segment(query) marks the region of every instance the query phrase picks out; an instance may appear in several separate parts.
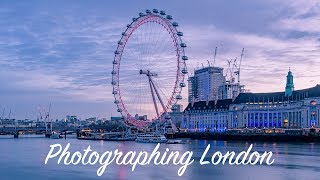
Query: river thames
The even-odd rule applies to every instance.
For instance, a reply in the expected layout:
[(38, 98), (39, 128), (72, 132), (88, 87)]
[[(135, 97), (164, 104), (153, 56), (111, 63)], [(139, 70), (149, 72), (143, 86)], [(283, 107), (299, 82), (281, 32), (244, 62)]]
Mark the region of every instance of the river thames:
[(91, 165), (71, 165), (57, 164), (57, 160), (52, 160), (46, 165), (44, 164), (46, 156), (50, 150), (50, 145), (58, 143), (64, 146), (70, 142), (70, 152), (81, 151), (89, 146), (98, 152), (103, 152), (118, 149), (123, 152), (134, 151), (146, 151), (151, 152), (157, 144), (141, 144), (134, 142), (89, 141), (82, 140), (78, 140), (74, 137), (69, 137), (66, 139), (46, 139), (41, 136), (22, 136), (18, 139), (15, 139), (11, 136), (0, 136), (0, 174), (1, 180), (30, 179), (74, 180), (103, 179), (116, 179), (120, 180), (131, 179), (207, 179), (224, 180), (229, 179), (252, 180), (298, 180), (302, 179), (315, 180), (320, 180), (320, 144), (316, 143), (253, 143), (253, 150), (258, 152), (271, 151), (274, 153), (273, 157), (275, 161), (271, 166), (265, 165), (251, 165), (243, 166), (219, 165), (215, 166), (211, 164), (201, 166), (199, 162), (203, 152), (209, 143), (211, 145), (210, 152), (221, 151), (221, 152), (232, 151), (238, 152), (246, 150), (251, 144), (247, 142), (237, 142), (194, 140), (186, 140), (188, 144), (162, 144), (159, 149), (164, 151), (167, 147), (171, 150), (177, 150), (181, 152), (192, 151), (195, 162), (189, 166), (183, 176), (179, 177), (176, 173), (180, 167), (172, 164), (165, 166), (157, 165), (137, 166), (134, 172), (131, 171), (131, 166), (117, 165), (113, 164), (108, 166), (104, 174), (99, 178), (96, 173), (101, 164)]

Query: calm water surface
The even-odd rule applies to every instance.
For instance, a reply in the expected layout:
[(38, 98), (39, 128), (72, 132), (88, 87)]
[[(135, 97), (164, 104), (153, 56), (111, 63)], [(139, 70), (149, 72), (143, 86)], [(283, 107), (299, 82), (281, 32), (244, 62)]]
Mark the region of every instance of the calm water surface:
[(176, 174), (180, 166), (168, 165), (170, 166), (157, 166), (153, 165), (147, 166), (138, 166), (134, 172), (131, 172), (131, 166), (120, 166), (114, 165), (108, 166), (105, 173), (100, 178), (95, 174), (100, 165), (91, 166), (75, 165), (66, 166), (62, 164), (56, 165), (57, 159), (51, 159), (47, 165), (44, 165), (45, 158), (49, 151), (51, 144), (59, 143), (64, 146), (68, 143), (71, 143), (70, 152), (81, 151), (91, 145), (91, 149), (101, 152), (118, 149), (124, 152), (132, 150), (138, 151), (145, 150), (151, 152), (154, 148), (156, 144), (141, 144), (133, 142), (81, 141), (71, 137), (66, 140), (62, 139), (46, 139), (39, 136), (25, 137), (14, 139), (10, 136), (0, 136), (0, 180), (16, 180), (21, 179), (25, 180), (32, 179), (72, 180), (107, 179), (117, 179), (121, 180), (130, 179), (184, 179), (203, 180), (207, 179), (224, 180), (232, 179), (247, 180), (316, 180), (320, 180), (320, 143), (254, 143), (254, 150), (261, 152), (264, 151), (271, 151), (274, 153), (275, 163), (270, 166), (265, 165), (245, 166), (237, 166), (223, 165), (213, 166), (212, 164), (200, 166), (199, 162), (200, 158), (207, 145), (211, 143), (211, 148), (208, 154), (212, 154), (216, 151), (226, 152), (227, 151), (234, 151), (239, 152), (247, 149), (250, 144), (245, 142), (210, 141), (200, 140), (193, 140), (188, 144), (182, 144), (172, 145), (162, 144), (160, 149), (164, 150), (167, 146), (172, 150), (179, 150), (180, 152), (193, 151), (194, 153), (195, 162), (187, 168), (185, 173), (181, 178)]

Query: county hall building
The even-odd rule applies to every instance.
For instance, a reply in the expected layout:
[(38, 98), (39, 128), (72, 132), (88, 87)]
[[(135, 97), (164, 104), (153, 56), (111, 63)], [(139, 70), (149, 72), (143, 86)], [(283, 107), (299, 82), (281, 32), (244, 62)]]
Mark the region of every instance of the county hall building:
[(298, 90), (294, 90), (293, 77), (292, 72), (289, 70), (287, 77), (287, 84), (284, 92), (260, 93), (240, 93), (233, 99), (222, 99), (202, 101), (191, 101), (181, 114), (181, 119), (177, 118), (175, 122), (178, 127), (191, 131), (224, 131), (228, 129), (251, 128), (286, 128), (295, 129), (316, 127), (320, 127), (320, 85), (306, 89)]

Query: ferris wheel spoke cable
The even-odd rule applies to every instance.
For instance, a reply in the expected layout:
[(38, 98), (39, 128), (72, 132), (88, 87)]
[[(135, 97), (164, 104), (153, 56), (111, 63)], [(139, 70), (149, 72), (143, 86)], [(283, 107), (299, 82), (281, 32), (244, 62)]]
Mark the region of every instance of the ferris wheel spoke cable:
[[(163, 51), (165, 52), (167, 51), (164, 51), (166, 48), (174, 46), (174, 44), (172, 40), (164, 37), (167, 36), (171, 36), (171, 34), (166, 28), (166, 32), (161, 34), (163, 36), (162, 39), (165, 40), (161, 42), (162, 46), (160, 50), (162, 53)], [(163, 54), (165, 56), (169, 54)]]
[[(131, 41), (136, 42), (138, 42), (138, 48), (139, 49), (135, 50), (139, 52), (139, 56), (138, 59), (141, 63), (142, 58), (142, 56), (141, 55), (145, 52), (141, 51), (144, 49), (142, 47), (144, 43), (144, 41), (142, 41), (143, 37), (142, 33), (138, 33), (141, 32), (141, 28), (140, 30), (138, 29), (137, 28), (135, 32), (132, 33), (136, 33), (134, 35), (136, 36), (133, 36), (137, 38)], [(141, 64), (140, 65), (139, 69), (140, 67), (141, 69)]]
[[(154, 27), (154, 30), (153, 31), (155, 35), (153, 36), (156, 38), (155, 43), (156, 44), (158, 45), (159, 43), (160, 36), (159, 35), (160, 33), (159, 28), (160, 30), (159, 23), (158, 25), (155, 21), (154, 24), (156, 24), (152, 27)], [(157, 46), (153, 46), (152, 48), (152, 52), (157, 52), (155, 50), (158, 50), (156, 49), (157, 47)]]
[[(131, 53), (133, 54), (132, 58), (133, 57), (132, 61), (134, 61), (131, 63), (134, 63), (136, 68), (140, 68), (141, 64), (140, 66), (141, 60), (140, 62), (141, 56), (141, 52), (136, 50), (139, 49), (140, 49), (140, 44), (133, 44), (133, 45), (129, 43), (130, 44), (125, 45), (128, 46), (126, 49), (129, 48)], [(136, 36), (138, 35), (134, 34), (133, 33), (132, 38), (133, 42), (135, 42), (135, 41), (139, 42)], [(122, 58), (125, 59), (125, 58), (126, 57)], [(130, 65), (129, 63), (128, 65)], [(136, 46), (133, 46), (134, 45)]]
[(161, 39), (163, 39), (165, 40), (160, 43), (161, 45), (158, 51), (162, 53), (160, 54), (159, 54), (161, 59), (158, 61), (161, 61), (163, 59), (169, 59), (173, 58), (174, 59), (175, 57), (173, 53), (172, 54), (173, 50), (172, 52), (169, 47), (172, 47), (173, 46), (172, 42), (171, 42), (167, 40), (169, 38), (164, 38), (164, 36), (168, 36), (169, 34), (167, 31), (166, 33), (162, 33)]
[(152, 34), (151, 29), (150, 27), (151, 23), (148, 23), (147, 26), (148, 27), (144, 29), (145, 36), (144, 37), (146, 42), (145, 49), (145, 57), (146, 63), (144, 67), (143, 68), (143, 69), (146, 68), (147, 64), (149, 64), (150, 60), (150, 54), (151, 50), (150, 50), (152, 45), (148, 45), (149, 42), (150, 44), (151, 39), (150, 41), (151, 32)]
[[(153, 32), (152, 29), (152, 24), (154, 23), (148, 23), (148, 29), (145, 29), (147, 32), (148, 30), (146, 38), (148, 40), (145, 42), (153, 42), (153, 40), (151, 38)], [(151, 59), (152, 45), (151, 46), (147, 46), (146, 51), (147, 56), (148, 54), (148, 60), (150, 63)]]
[[(169, 99), (163, 94), (162, 90), (158, 88), (159, 95), (164, 102), (167, 102)], [(167, 105), (167, 104), (163, 104), (165, 108)], [(159, 93), (159, 91), (160, 91), (160, 92)]]
[[(164, 32), (159, 30), (162, 28), (160, 24), (156, 23), (157, 27), (158, 28), (155, 36), (157, 37), (157, 41), (156, 39), (155, 44), (158, 46), (154, 46), (153, 50), (154, 49), (153, 53), (154, 52), (159, 52), (157, 55), (156, 53), (157, 57), (158, 58), (162, 58), (163, 54), (163, 48), (164, 44), (163, 41), (167, 39), (168, 38), (166, 38), (163, 36)], [(161, 59), (156, 59), (159, 61), (161, 61)], [(160, 43), (159, 41), (160, 39)]]
[[(136, 56), (137, 53), (132, 51), (131, 49), (128, 49), (127, 53), (128, 51), (128, 53), (127, 57), (128, 55), (128, 59), (129, 57), (134, 59), (135, 57), (136, 59), (137, 54)], [(135, 66), (138, 70), (140, 61), (138, 60), (139, 61), (134, 61), (134, 68)]]
[[(159, 89), (162, 95), (162, 97), (164, 97), (167, 103), (169, 100), (169, 99), (163, 91), (164, 90), (166, 90), (166, 88), (160, 88), (157, 83), (155, 85), (158, 89), (158, 91)], [(161, 84), (162, 84), (162, 83), (161, 82)], [(166, 93), (167, 93), (167, 92), (166, 91)]]

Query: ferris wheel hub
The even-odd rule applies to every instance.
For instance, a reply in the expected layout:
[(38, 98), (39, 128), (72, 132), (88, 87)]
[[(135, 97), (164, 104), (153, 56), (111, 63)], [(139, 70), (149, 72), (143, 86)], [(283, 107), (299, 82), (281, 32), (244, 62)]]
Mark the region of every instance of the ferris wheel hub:
[(144, 70), (140, 69), (139, 73), (142, 74), (146, 74), (148, 76), (158, 76), (158, 74), (154, 73), (153, 73), (149, 70)]

